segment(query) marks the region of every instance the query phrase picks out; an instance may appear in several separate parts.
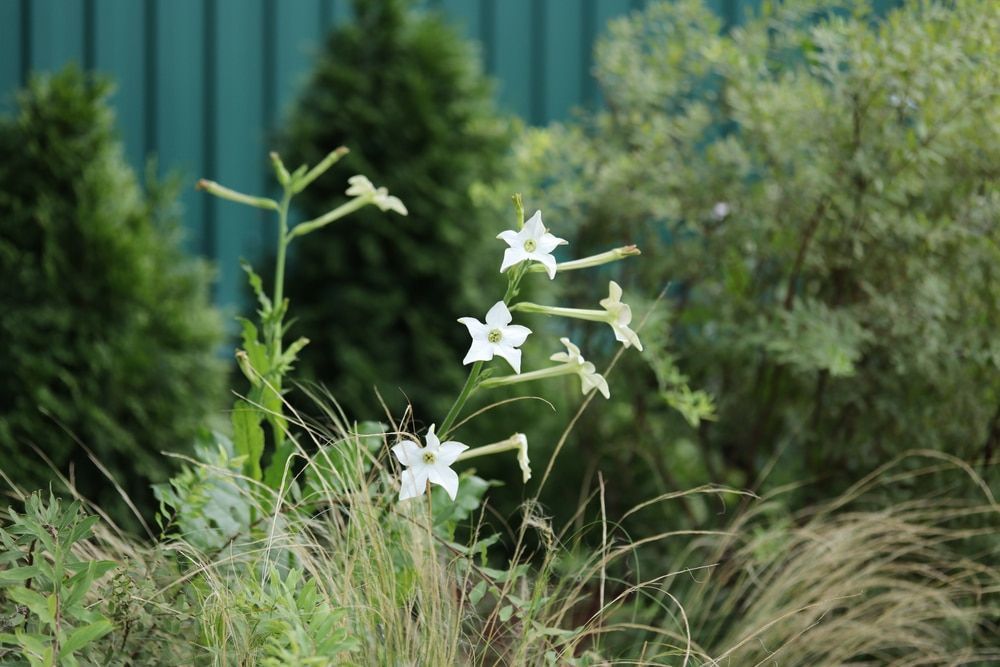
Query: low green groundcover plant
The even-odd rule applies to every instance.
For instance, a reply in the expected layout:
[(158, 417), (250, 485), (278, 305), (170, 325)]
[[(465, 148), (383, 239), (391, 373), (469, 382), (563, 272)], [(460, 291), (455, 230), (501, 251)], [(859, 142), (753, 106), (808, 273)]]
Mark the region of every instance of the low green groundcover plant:
[(0, 391), (0, 457), (4, 474), (28, 488), (46, 486), (58, 471), (74, 479), (79, 489), (111, 509), (121, 499), (87, 455), (107, 469), (149, 516), (154, 508), (148, 485), (169, 475), (159, 451), (186, 451), (223, 396), (224, 367), (215, 354), (221, 341), (221, 321), (208, 301), (209, 274), (203, 263), (187, 257), (179, 244), (173, 189), (149, 182), (144, 192), (125, 162), (108, 103), (109, 82), (71, 67), (55, 75), (36, 77), (18, 97), (14, 114), (0, 120)]

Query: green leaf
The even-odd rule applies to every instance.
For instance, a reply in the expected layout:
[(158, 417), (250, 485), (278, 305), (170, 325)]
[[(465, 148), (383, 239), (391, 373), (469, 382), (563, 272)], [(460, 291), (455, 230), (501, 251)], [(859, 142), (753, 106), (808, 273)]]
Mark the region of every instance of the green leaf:
[(61, 647), (60, 651), (60, 655), (67, 654), (71, 654), (112, 631), (114, 626), (110, 621), (103, 619), (79, 628), (71, 632)]
[(233, 443), (236, 455), (245, 457), (243, 472), (252, 479), (260, 481), (263, 476), (260, 465), (264, 447), (264, 434), (261, 424), (263, 413), (257, 408), (243, 400), (237, 400), (234, 406), (231, 416), (233, 428)]
[(474, 586), (469, 595), (469, 602), (473, 605), (477, 605), (482, 600), (486, 593), (488, 586), (487, 582), (484, 579)]
[(262, 281), (259, 275), (255, 273), (250, 264), (246, 260), (241, 258), (240, 261), (241, 268), (247, 273), (248, 281), (256, 296), (261, 306), (264, 314), (272, 309), (272, 303), (270, 299), (264, 291)]
[(255, 324), (248, 319), (240, 317), (236, 319), (240, 323), (242, 330), (241, 334), (244, 350), (246, 351), (249, 362), (255, 371), (262, 376), (267, 375), (271, 370), (271, 363), (266, 347), (259, 339), (259, 333)]
[(37, 592), (23, 587), (9, 587), (6, 592), (10, 599), (27, 607), (33, 614), (41, 619), (46, 623), (51, 622), (53, 617), (49, 614), (48, 603), (45, 597)]
[(29, 578), (35, 577), (39, 575), (39, 569), (36, 564), (31, 566), (15, 567), (0, 571), (0, 584), (6, 584), (23, 581)]

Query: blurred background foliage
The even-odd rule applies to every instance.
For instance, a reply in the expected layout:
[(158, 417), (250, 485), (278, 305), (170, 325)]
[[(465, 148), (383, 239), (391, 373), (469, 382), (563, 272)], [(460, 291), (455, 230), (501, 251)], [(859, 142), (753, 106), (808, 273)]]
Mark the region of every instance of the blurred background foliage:
[[(706, 480), (750, 488), (798, 483), (809, 500), (826, 497), (907, 449), (931, 448), (986, 466), (995, 458), (1000, 431), (1000, 125), (997, 4), (985, 2), (911, 3), (880, 20), (866, 3), (797, 2), (768, 5), (728, 35), (703, 3), (685, 0), (654, 4), (641, 14), (615, 23), (597, 50), (597, 73), (607, 110), (528, 133), (518, 141), (510, 186), (523, 190), (572, 241), (575, 254), (635, 240), (645, 255), (622, 269), (631, 294), (655, 295), (669, 285), (662, 316), (642, 333), (655, 339), (644, 359), (628, 354), (610, 383), (620, 403), (610, 411), (596, 411), (573, 445), (627, 479), (609, 489), (620, 510), (656, 492), (690, 487)], [(663, 388), (663, 380), (680, 376), (715, 399), (715, 419), (685, 420)], [(704, 517), (710, 506), (687, 504), (689, 518)]]
[(196, 434), (221, 405), (225, 364), (217, 357), (222, 335), (219, 313), (209, 304), (210, 273), (204, 262), (188, 257), (180, 247), (173, 187), (150, 181), (144, 190), (124, 160), (106, 98), (112, 87), (107, 80), (70, 68), (52, 76), (38, 76), (18, 97), (14, 115), (0, 119), (0, 339), (0, 407), (0, 454), (4, 474), (26, 488), (45, 487), (54, 476), (45, 458), (90, 497), (112, 507), (121, 507), (117, 491), (88, 458), (84, 446), (144, 509), (150, 509), (150, 481), (165, 481), (171, 468), (160, 451), (188, 451)]
[(334, 146), (348, 145), (352, 152), (296, 200), (304, 217), (318, 217), (341, 202), (348, 177), (361, 172), (402, 200), (410, 212), (406, 218), (391, 217), (372, 207), (361, 211), (347, 224), (336, 225), (310, 238), (295, 251), (287, 283), (297, 330), (313, 340), (300, 357), (298, 379), (323, 383), (348, 412), (361, 418), (385, 418), (374, 391), (378, 389), (392, 413), (399, 416), (409, 400), (421, 420), (445, 415), (465, 376), (456, 358), (468, 335), (456, 318), (486, 309), (504, 285), (493, 263), (482, 261), (496, 248), (495, 233), (514, 217), (512, 210), (499, 220), (470, 199), (470, 186), (477, 181), (491, 182), (500, 176), (513, 133), (512, 121), (496, 111), (491, 82), (482, 74), (472, 45), (438, 14), (413, 13), (411, 0), (354, 1), (354, 20), (330, 32), (309, 80), (293, 108), (278, 143), (287, 164), (316, 163)]

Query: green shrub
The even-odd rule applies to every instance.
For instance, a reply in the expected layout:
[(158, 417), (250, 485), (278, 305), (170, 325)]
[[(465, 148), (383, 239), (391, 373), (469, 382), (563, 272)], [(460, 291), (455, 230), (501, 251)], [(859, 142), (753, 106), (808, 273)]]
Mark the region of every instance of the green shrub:
[(466, 343), (467, 333), (455, 320), (482, 302), (473, 296), (484, 280), (502, 281), (496, 265), (480, 262), (482, 248), (503, 245), (483, 232), (500, 227), (472, 204), (468, 189), (473, 182), (495, 178), (508, 145), (508, 126), (493, 109), (490, 84), (479, 71), (472, 48), (438, 16), (413, 13), (408, 0), (354, 2), (355, 20), (331, 32), (315, 69), (288, 122), (281, 153), (289, 165), (314, 164), (341, 143), (353, 150), (320, 182), (315, 183), (297, 201), (306, 217), (321, 215), (341, 199), (346, 178), (361, 172), (400, 197), (409, 209), (409, 218), (399, 220), (372, 209), (359, 211), (360, 225), (327, 228), (296, 250), (290, 270), (288, 295), (298, 318), (297, 330), (313, 340), (300, 357), (299, 378), (322, 381), (350, 412), (381, 417), (372, 387), (378, 385), (388, 403), (395, 408), (403, 404), (400, 387), (422, 414), (443, 414), (464, 376), (453, 356)]
[(16, 115), (0, 120), (0, 341), (0, 456), (3, 472), (23, 488), (43, 486), (53, 475), (31, 446), (36, 447), (64, 473), (75, 472), (77, 486), (88, 496), (112, 504), (117, 495), (74, 440), (84, 444), (136, 500), (151, 499), (147, 482), (167, 478), (160, 450), (186, 450), (209, 411), (221, 396), (222, 368), (214, 353), (221, 340), (220, 321), (207, 299), (209, 275), (202, 263), (186, 258), (178, 245), (174, 203), (169, 190), (157, 187), (144, 194), (125, 162), (106, 100), (109, 83), (70, 69), (50, 77), (37, 77), (18, 97)]
[(1000, 167), (1000, 41), (1000, 5), (982, 0), (912, 3), (879, 19), (864, 2), (849, 2), (840, 12), (806, 0), (771, 4), (726, 36), (706, 5), (689, 0), (651, 5), (644, 13), (616, 23), (598, 50), (598, 74), (609, 109), (582, 122), (535, 134), (523, 144), (519, 170), (527, 200), (538, 201), (553, 219), (576, 220), (577, 253), (636, 238), (645, 261), (627, 265), (636, 293), (655, 293), (670, 282), (671, 321), (653, 332), (665, 345), (649, 346), (662, 381), (682, 372), (718, 400), (718, 421), (688, 426), (655, 397), (656, 381), (634, 382), (634, 417), (594, 431), (596, 444), (630, 442), (635, 446), (610, 448), (619, 461), (648, 462), (664, 490), (708, 479), (749, 485), (779, 457), (771, 482), (820, 478), (810, 489), (837, 488), (902, 450), (921, 447), (942, 449), (971, 460), (988, 456), (1000, 439)]

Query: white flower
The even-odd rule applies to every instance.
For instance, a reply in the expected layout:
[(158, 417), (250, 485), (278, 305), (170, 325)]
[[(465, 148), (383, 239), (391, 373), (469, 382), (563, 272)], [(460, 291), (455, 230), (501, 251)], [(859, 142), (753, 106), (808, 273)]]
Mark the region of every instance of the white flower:
[(636, 333), (629, 328), (632, 316), (630, 307), (626, 304), (621, 302), (622, 288), (614, 281), (609, 281), (609, 296), (599, 302), (608, 314), (607, 322), (612, 326), (616, 339), (623, 343), (624, 347), (634, 346), (640, 351), (644, 350)]
[(549, 359), (570, 365), (581, 380), (581, 390), (585, 395), (595, 388), (607, 399), (611, 398), (608, 384), (604, 377), (597, 373), (593, 363), (585, 360), (581, 354), (580, 349), (567, 338), (563, 337), (559, 339), (567, 349), (567, 352), (560, 352), (552, 355)]
[(526, 436), (522, 433), (516, 433), (505, 440), (471, 449), (464, 452), (459, 456), (457, 460), (467, 460), (472, 458), (515, 450), (517, 451), (517, 461), (522, 473), (523, 483), (529, 481), (532, 477), (528, 452), (528, 444)]
[(374, 197), (374, 204), (383, 211), (391, 210), (405, 216), (408, 212), (405, 206), (399, 198), (395, 196), (388, 195), (388, 191), (385, 187), (381, 187), (376, 190)]
[(423, 447), (411, 440), (402, 440), (391, 449), (401, 464), (407, 467), (401, 475), (400, 501), (423, 495), (428, 482), (442, 486), (454, 502), (459, 484), (458, 476), (450, 467), (464, 450), (469, 449), (466, 445), (453, 441), (440, 442), (434, 431), (436, 425), (431, 425), (425, 438), (427, 445)]
[(528, 455), (528, 442), (525, 434), (521, 433), (517, 433), (512, 437), (517, 447), (517, 460), (522, 473), (522, 480), (524, 484), (530, 480), (532, 475), (530, 467), (530, 461)]
[(486, 313), (485, 324), (472, 317), (459, 318), (459, 322), (467, 327), (472, 338), (472, 343), (468, 352), (463, 361), (463, 365), (476, 361), (488, 361), (493, 359), (494, 355), (498, 355), (506, 359), (516, 373), (520, 373), (521, 351), (517, 348), (522, 345), (531, 331), (526, 327), (519, 325), (510, 325), (512, 317), (504, 301), (499, 301)]
[(349, 187), (346, 192), (347, 195), (354, 197), (374, 194), (376, 190), (372, 182), (366, 177), (362, 175), (356, 175), (348, 178)]
[(497, 238), (504, 240), (510, 247), (505, 250), (504, 256), (500, 269), (501, 274), (513, 266), (525, 260), (536, 261), (543, 265), (550, 278), (554, 278), (556, 271), (556, 261), (551, 253), (557, 246), (568, 243), (563, 239), (559, 238), (547, 232), (543, 224), (540, 211), (536, 211), (520, 231), (508, 230), (500, 233)]
[(347, 196), (358, 197), (370, 197), (373, 203), (383, 211), (392, 210), (402, 215), (408, 215), (408, 210), (398, 197), (389, 195), (385, 187), (376, 188), (368, 178), (362, 175), (355, 175), (348, 179), (349, 187), (346, 191)]
[(719, 201), (713, 206), (712, 213), (714, 220), (721, 221), (728, 217), (731, 212), (731, 206), (726, 202)]

